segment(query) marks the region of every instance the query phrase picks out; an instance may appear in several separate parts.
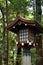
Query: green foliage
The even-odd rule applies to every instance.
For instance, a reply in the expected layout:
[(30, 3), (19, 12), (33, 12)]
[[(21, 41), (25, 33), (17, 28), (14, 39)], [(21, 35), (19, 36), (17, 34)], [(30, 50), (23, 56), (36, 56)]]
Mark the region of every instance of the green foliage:
[(11, 5), (15, 13), (16, 12), (17, 14), (21, 13), (26, 14), (28, 13), (27, 8), (28, 5), (29, 7), (29, 1), (25, 0), (9, 0), (11, 3)]

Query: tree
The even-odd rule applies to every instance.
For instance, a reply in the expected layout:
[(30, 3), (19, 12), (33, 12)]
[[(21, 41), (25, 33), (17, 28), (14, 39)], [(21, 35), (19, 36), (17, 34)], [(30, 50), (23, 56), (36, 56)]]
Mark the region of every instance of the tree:
[[(3, 26), (3, 30), (2, 28), (3, 32), (3, 35), (2, 33), (3, 37), (2, 43), (3, 43), (2, 47), (5, 51), (4, 43), (5, 45), (5, 21), (4, 14), (5, 14), (3, 10), (5, 8), (1, 6), (1, 3), (0, 5), (0, 9), (2, 14)], [(2, 58), (3, 58), (3, 57), (2, 56)]]
[(40, 22), (41, 22), (41, 12), (42, 14), (41, 7), (41, 0), (36, 0), (36, 20)]
[[(6, 61), (7, 59), (6, 65), (8, 65), (8, 55), (9, 45), (8, 41), (9, 43), (8, 38), (8, 30), (6, 31), (7, 35), (7, 41), (6, 39), (7, 43), (7, 49), (6, 53), (7, 51), (7, 56)], [(8, 0), (6, 0), (6, 23), (8, 27)]]
[[(36, 65), (40, 64), (42, 59), (41, 60), (40, 57), (42, 56), (39, 54), (42, 54), (42, 35), (38, 34), (37, 37), (36, 43), (38, 43), (38, 45), (36, 49), (36, 53), (38, 54), (38, 59), (39, 57), (38, 62), (36, 59)], [(41, 0), (36, 0), (36, 19), (40, 24), (41, 22), (41, 12), (42, 14), (41, 7)], [(39, 58), (40, 60), (40, 61), (39, 63)]]

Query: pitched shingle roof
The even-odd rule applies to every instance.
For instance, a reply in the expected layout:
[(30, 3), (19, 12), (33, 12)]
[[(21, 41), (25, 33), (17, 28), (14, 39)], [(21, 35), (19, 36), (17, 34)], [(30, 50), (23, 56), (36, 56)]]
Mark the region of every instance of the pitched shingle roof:
[(15, 25), (20, 21), (24, 23), (30, 25), (34, 25), (32, 26), (36, 27), (36, 29), (38, 29), (42, 34), (43, 32), (43, 28), (37, 21), (33, 20), (28, 20), (25, 18), (21, 16), (18, 16), (15, 20), (14, 22), (7, 26), (8, 31), (9, 30), (12, 29), (13, 26), (17, 26)]

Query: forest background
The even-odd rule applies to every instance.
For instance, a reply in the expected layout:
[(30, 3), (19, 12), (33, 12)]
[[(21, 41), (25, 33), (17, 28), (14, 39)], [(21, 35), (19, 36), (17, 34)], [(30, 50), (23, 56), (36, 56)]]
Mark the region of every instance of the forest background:
[[(17, 55), (17, 46), (16, 46), (16, 42), (15, 41), (17, 40), (17, 35), (11, 32), (8, 31), (6, 30), (6, 27), (8, 24), (12, 23), (18, 15), (18, 14), (22, 14), (23, 17), (25, 17), (26, 19), (37, 20), (42, 25), (43, 28), (43, 0), (0, 0), (0, 53), (2, 57), (2, 65), (8, 65), (6, 63), (7, 62), (9, 65), (13, 65), (15, 63), (16, 60), (16, 55)], [(36, 59), (34, 60), (34, 56), (32, 60), (32, 63), (33, 65), (35, 64)], [(32, 49), (33, 51), (32, 53), (35, 55), (35, 51), (34, 51), (35, 49)], [(42, 50), (43, 50), (43, 43), (42, 43)], [(8, 60), (5, 62), (6, 59)], [(43, 36), (42, 36), (43, 39)], [(38, 57), (39, 60), (39, 57)], [(43, 41), (43, 40), (42, 40)], [(35, 57), (36, 58), (36, 57)]]

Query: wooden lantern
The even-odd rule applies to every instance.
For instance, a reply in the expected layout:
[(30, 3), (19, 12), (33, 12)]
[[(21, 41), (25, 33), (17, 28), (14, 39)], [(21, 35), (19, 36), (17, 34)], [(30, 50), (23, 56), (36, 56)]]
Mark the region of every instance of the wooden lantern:
[[(18, 41), (16, 43), (19, 49), (22, 48), (22, 50), (24, 54), (23, 57), (24, 55), (23, 60), (23, 64), (21, 65), (26, 65), (27, 62), (27, 65), (28, 65), (28, 62), (29, 62), (29, 65), (31, 65), (30, 58), (31, 58), (29, 53), (31, 52), (29, 52), (30, 48), (35, 47), (36, 47), (36, 42), (35, 44), (36, 39), (36, 37), (35, 39), (36, 34), (41, 33), (43, 33), (43, 28), (42, 27), (37, 21), (33, 20), (28, 20), (22, 17), (23, 16), (18, 16), (15, 20), (14, 22), (7, 26), (7, 30), (11, 31), (12, 32), (17, 34), (18, 36)], [(27, 56), (27, 60), (29, 60), (26, 62), (24, 62), (24, 60)], [(18, 60), (17, 63), (18, 65)], [(24, 48), (24, 52), (23, 50)], [(38, 45), (38, 44), (37, 43), (37, 45)], [(26, 56), (26, 57), (25, 58), (25, 56)]]
[(31, 46), (35, 46), (35, 44), (33, 44), (35, 41), (35, 37), (36, 33), (43, 33), (43, 28), (42, 27), (37, 21), (33, 20), (28, 20), (22, 17), (23, 16), (18, 16), (15, 20), (14, 22), (7, 26), (7, 29), (14, 33), (16, 33), (18, 36), (18, 41), (15, 43), (18, 43), (18, 46), (23, 47), (27, 46), (25, 47), (28, 48), (26, 47), (30, 48)]

